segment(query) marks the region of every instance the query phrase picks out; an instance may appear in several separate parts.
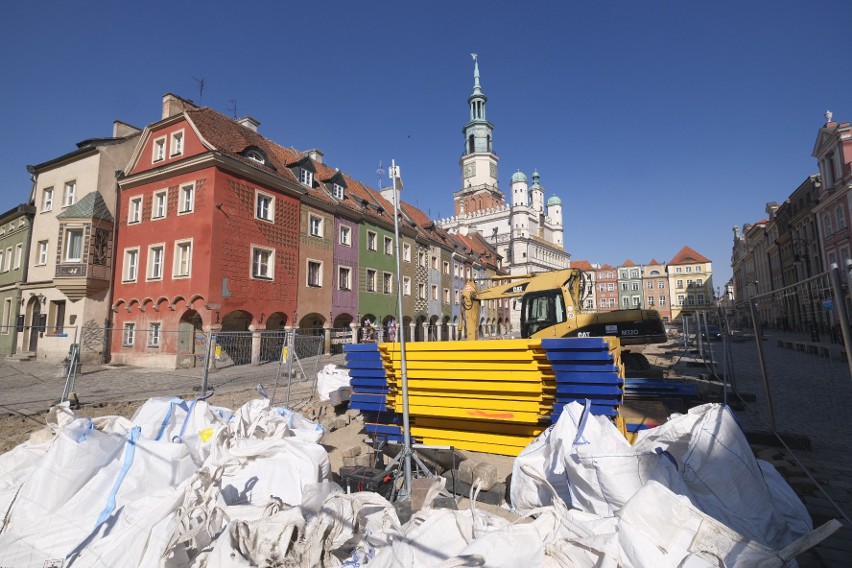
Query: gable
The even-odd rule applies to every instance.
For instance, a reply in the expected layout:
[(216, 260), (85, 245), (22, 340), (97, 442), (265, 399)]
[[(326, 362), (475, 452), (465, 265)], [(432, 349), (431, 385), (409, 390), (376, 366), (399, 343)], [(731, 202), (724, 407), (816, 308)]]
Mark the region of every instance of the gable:
[(202, 154), (213, 149), (203, 138), (185, 114), (180, 114), (145, 128), (124, 174), (131, 175), (182, 160), (195, 155)]

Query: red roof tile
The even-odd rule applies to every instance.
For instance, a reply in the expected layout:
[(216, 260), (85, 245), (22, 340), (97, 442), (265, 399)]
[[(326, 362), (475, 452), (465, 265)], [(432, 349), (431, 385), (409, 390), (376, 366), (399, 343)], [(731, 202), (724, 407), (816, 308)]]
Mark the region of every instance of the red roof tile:
[(711, 261), (688, 246), (684, 246), (674, 257), (669, 264), (674, 265), (700, 263), (707, 263)]

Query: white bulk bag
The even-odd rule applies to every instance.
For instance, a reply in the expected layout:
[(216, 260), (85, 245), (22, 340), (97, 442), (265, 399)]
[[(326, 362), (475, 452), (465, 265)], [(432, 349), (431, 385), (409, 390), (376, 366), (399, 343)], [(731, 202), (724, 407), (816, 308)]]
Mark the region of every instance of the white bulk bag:
[(633, 448), (638, 452), (650, 452), (660, 448), (675, 458), (683, 480), (689, 489), (692, 502), (703, 511), (745, 536), (773, 548), (781, 548), (812, 529), (812, 522), (804, 507), (784, 480), (777, 474), (768, 473), (771, 468), (769, 464), (759, 465), (747, 440), (729, 408), (716, 404), (707, 404), (690, 409), (687, 414), (673, 418), (661, 426), (640, 433)]

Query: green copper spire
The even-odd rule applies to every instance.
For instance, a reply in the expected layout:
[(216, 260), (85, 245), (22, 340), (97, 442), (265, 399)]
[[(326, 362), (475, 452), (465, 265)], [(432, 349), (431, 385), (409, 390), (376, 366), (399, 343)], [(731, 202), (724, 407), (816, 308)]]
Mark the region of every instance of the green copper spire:
[(538, 169), (534, 170), (532, 177), (533, 181), (531, 188), (532, 189), (542, 189), (539, 183), (540, 176), (537, 170)]
[(480, 83), (480, 78), (478, 64), (478, 56), (476, 53), (472, 53), (471, 55), (474, 61), (475, 66), (474, 69), (474, 86), (473, 95), (481, 95), (482, 93)]

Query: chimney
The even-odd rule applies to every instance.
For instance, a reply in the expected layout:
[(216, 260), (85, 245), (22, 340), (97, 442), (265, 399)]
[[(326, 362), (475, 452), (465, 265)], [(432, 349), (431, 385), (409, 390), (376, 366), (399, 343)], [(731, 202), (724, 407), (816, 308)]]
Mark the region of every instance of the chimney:
[(260, 122), (254, 118), (250, 116), (246, 116), (236, 120), (237, 123), (245, 127), (246, 127), (255, 132), (258, 132), (258, 128), (260, 124)]
[(317, 149), (312, 149), (307, 152), (309, 156), (313, 161), (323, 165), (324, 153)]
[(133, 126), (128, 124), (121, 121), (116, 120), (113, 124), (113, 138), (125, 138), (137, 134), (141, 132), (141, 130)]
[(195, 105), (190, 101), (177, 96), (171, 93), (167, 93), (163, 96), (162, 115), (162, 119), (179, 114), (188, 108), (195, 108)]

